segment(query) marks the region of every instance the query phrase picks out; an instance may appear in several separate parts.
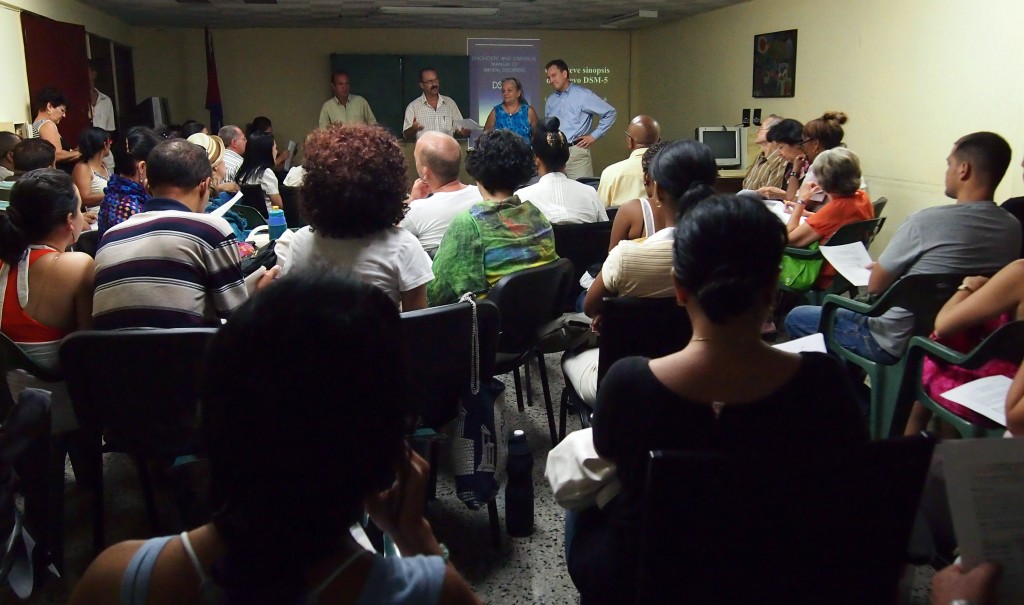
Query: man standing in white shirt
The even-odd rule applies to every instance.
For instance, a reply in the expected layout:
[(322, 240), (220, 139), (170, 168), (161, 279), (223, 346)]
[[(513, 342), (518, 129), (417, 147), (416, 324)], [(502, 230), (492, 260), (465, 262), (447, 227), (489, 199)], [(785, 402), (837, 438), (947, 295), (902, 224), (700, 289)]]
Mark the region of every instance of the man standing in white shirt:
[[(116, 128), (114, 108), (111, 98), (94, 87), (98, 72), (99, 61), (90, 58), (88, 65), (89, 82), (91, 99), (90, 114), (92, 126), (105, 130), (112, 135)], [(113, 172), (114, 168), (113, 153), (107, 155), (102, 159), (109, 172)]]
[(247, 139), (241, 128), (235, 125), (225, 125), (218, 132), (218, 136), (223, 140), (225, 148), (224, 156), (225, 170), (226, 173), (225, 182), (233, 182), (236, 174), (243, 161), (242, 157), (246, 149)]
[(420, 71), (419, 84), (424, 94), (407, 105), (403, 126), (403, 134), (406, 139), (418, 138), (422, 132), (435, 131), (451, 136), (457, 134), (464, 137), (469, 135), (469, 130), (456, 128), (457, 122), (461, 121), (463, 117), (455, 102), (449, 97), (439, 94), (439, 78), (437, 72), (432, 68), (425, 68)]
[(400, 225), (418, 238), (425, 251), (431, 255), (436, 251), (452, 219), (455, 215), (467, 210), (476, 203), (482, 201), (478, 188), (464, 184), (458, 180), (462, 161), (460, 145), (450, 135), (427, 131), (419, 138), (414, 149), (415, 164), (419, 177), (413, 185), (409, 210)]
[(319, 128), (325, 128), (333, 123), (352, 124), (360, 123), (371, 125), (378, 123), (373, 113), (364, 97), (350, 93), (350, 76), (345, 70), (337, 70), (332, 75), (332, 88), (334, 96), (323, 104), (319, 118)]

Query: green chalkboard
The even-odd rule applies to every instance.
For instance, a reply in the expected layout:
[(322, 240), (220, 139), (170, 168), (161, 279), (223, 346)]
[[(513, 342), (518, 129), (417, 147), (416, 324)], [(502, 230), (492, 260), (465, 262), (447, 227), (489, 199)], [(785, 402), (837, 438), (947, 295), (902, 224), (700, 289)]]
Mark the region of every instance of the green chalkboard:
[(453, 98), (465, 117), (469, 109), (469, 56), (431, 55), (402, 55), (346, 54), (332, 53), (330, 57), (331, 70), (343, 69), (349, 73), (352, 93), (366, 98), (379, 123), (392, 131), (396, 136), (401, 137), (405, 107), (422, 93), (419, 84), (419, 73), (422, 68), (429, 67), (436, 69), (441, 80), (440, 93)]

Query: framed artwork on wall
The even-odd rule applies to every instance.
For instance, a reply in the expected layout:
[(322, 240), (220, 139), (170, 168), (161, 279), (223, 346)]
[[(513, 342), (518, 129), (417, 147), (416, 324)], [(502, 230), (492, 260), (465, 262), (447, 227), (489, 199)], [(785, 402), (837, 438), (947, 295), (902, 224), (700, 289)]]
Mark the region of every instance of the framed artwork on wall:
[(795, 78), (797, 50), (797, 29), (755, 35), (754, 40), (752, 97), (760, 98), (795, 97)]

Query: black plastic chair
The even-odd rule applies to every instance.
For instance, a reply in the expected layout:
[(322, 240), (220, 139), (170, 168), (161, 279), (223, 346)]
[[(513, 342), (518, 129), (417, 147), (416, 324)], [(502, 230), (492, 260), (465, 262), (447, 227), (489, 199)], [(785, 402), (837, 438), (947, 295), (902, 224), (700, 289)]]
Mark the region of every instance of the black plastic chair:
[(99, 553), (105, 544), (104, 533), (102, 451), (124, 452), (132, 456), (139, 474), (152, 531), (157, 532), (159, 526), (152, 485), (146, 465), (147, 459), (156, 459), (170, 465), (180, 458), (202, 453), (196, 425), (200, 372), (207, 344), (216, 332), (213, 328), (190, 329), (95, 331), (76, 332), (66, 338), (60, 349), (60, 357), (70, 395), (81, 430), (90, 439), (87, 455), (97, 477), (94, 510), (94, 549)]
[(487, 297), (497, 305), (501, 314), (501, 325), (494, 371), (495, 375), (513, 373), (519, 411), (523, 410), (522, 387), (519, 368), (526, 365), (526, 388), (528, 405), (533, 405), (528, 363), (531, 358), (537, 358), (546, 405), (552, 444), (557, 442), (553, 410), (544, 356), (537, 348), (541, 338), (541, 327), (561, 315), (560, 310), (572, 280), (572, 262), (563, 258), (550, 263), (503, 276), (489, 291)]
[(830, 603), (856, 605), (894, 602), (906, 558), (907, 547), (934, 446), (932, 438), (922, 436), (872, 443), (843, 450), (813, 451), (790, 456), (771, 452), (736, 454), (655, 451), (651, 453), (639, 560), (638, 603), (647, 604)]
[[(595, 223), (571, 224), (557, 224), (553, 225), (556, 252), (559, 257), (568, 259), (572, 262), (574, 274), (573, 283), (578, 284), (581, 277), (593, 265), (602, 263), (607, 256), (612, 224), (609, 220)], [(563, 306), (563, 310), (570, 312), (575, 310), (575, 303), (580, 289), (571, 287)]]
[(306, 226), (308, 223), (303, 217), (300, 210), (300, 195), (299, 188), (282, 185), (279, 189), (282, 202), (282, 209), (284, 213), (287, 224), (289, 228), (298, 228)]
[(99, 234), (98, 230), (91, 230), (82, 232), (73, 247), (75, 251), (83, 252), (94, 258), (98, 248), (99, 238)]
[(598, 188), (600, 181), (600, 177), (578, 177), (576, 180), (581, 183), (588, 185), (592, 187), (596, 190)]
[(978, 424), (957, 415), (939, 404), (929, 396), (922, 382), (923, 361), (927, 355), (947, 363), (973, 370), (991, 359), (1001, 359), (1019, 366), (1024, 358), (1024, 321), (1015, 321), (1002, 326), (991, 334), (980, 344), (968, 353), (960, 353), (926, 337), (916, 336), (912, 339), (906, 355), (906, 364), (897, 409), (905, 409), (917, 401), (930, 410), (938, 418), (954, 427), (963, 438), (991, 437), (1002, 437), (1006, 427), (1000, 427), (995, 423)]
[[(425, 437), (421, 428), (412, 438), (413, 445), (431, 462), (428, 496), (431, 500), (436, 492), (437, 471), (440, 467), (438, 457), (438, 432), (443, 425), (457, 416), (459, 399), (470, 387), (474, 374), (472, 341), (473, 329), (473, 309), (469, 303), (456, 303), (442, 306), (402, 313), (402, 330), (403, 352), (412, 406), (419, 417), (419, 426), (431, 429)], [(484, 380), (493, 375), (500, 319), (498, 308), (493, 302), (485, 300), (476, 302), (479, 379)], [(496, 500), (488, 501), (488, 509), (492, 541), (495, 547), (500, 547), (501, 537)]]
[(606, 208), (606, 211), (609, 221), (613, 223), (616, 215), (619, 209), (619, 206), (613, 206)]
[(248, 185), (239, 185), (239, 189), (244, 196), (236, 204), (236, 206), (245, 206), (254, 209), (263, 217), (264, 221), (268, 216), (266, 198), (262, 186), (258, 184), (252, 184)]
[(869, 428), (872, 438), (881, 439), (888, 438), (894, 428), (903, 429), (909, 414), (909, 406), (897, 407), (906, 361), (906, 355), (893, 365), (876, 362), (860, 356), (836, 343), (833, 336), (837, 310), (842, 308), (871, 317), (879, 317), (891, 308), (897, 307), (912, 311), (914, 318), (913, 335), (925, 336), (931, 332), (937, 312), (953, 294), (966, 275), (962, 274), (919, 274), (903, 277), (895, 283), (873, 303), (865, 303), (831, 294), (825, 296), (818, 330), (824, 334), (827, 348), (834, 355), (863, 369), (870, 378), (871, 386)]
[[(599, 345), (598, 386), (612, 364), (625, 357), (638, 355), (653, 358), (664, 356), (683, 349), (692, 337), (692, 325), (684, 308), (678, 304), (674, 297), (661, 298), (607, 297), (602, 301)], [(592, 410), (575, 391), (567, 379), (561, 400), (560, 413), (559, 439), (564, 438), (569, 406), (576, 410), (583, 427), (587, 427)], [(576, 354), (576, 351), (569, 351), (563, 357)]]
[(886, 197), (880, 197), (872, 203), (874, 211), (874, 216), (877, 218), (881, 217), (881, 215), (888, 201)]

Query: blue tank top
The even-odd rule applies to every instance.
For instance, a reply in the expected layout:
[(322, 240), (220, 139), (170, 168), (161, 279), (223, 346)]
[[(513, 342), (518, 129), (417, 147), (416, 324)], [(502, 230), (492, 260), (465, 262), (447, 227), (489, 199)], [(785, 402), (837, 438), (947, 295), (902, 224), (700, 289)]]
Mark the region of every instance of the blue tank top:
[(494, 106), (495, 118), (495, 129), (507, 129), (523, 137), (528, 146), (530, 145), (531, 129), (529, 121), (529, 105), (522, 101), (518, 110), (513, 114), (506, 113), (502, 103), (500, 103)]

